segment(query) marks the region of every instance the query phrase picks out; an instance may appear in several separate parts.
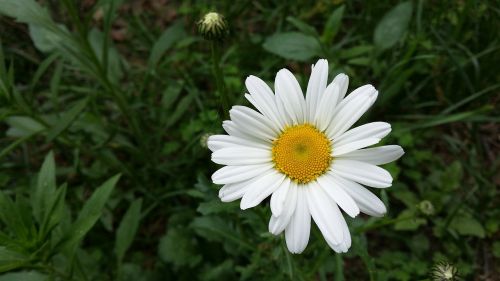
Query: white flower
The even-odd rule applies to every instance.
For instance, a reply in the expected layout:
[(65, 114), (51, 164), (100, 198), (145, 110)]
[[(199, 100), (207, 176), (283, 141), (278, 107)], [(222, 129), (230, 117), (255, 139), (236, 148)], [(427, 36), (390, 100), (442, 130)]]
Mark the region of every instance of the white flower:
[(350, 248), (351, 240), (349, 230), (340, 209), (350, 216), (355, 217), (361, 212), (374, 216), (383, 216), (386, 211), (384, 203), (362, 185), (378, 188), (390, 187), (393, 179), (387, 171), (377, 166), (394, 161), (405, 154), (400, 146), (394, 145), (366, 148), (377, 143), (391, 131), (390, 124), (383, 122), (368, 123), (349, 130), (376, 100), (378, 92), (372, 85), (366, 85), (358, 88), (345, 97), (348, 85), (348, 76), (339, 73), (327, 87), (328, 73), (328, 62), (322, 58), (313, 66), (305, 98), (295, 76), (286, 69), (279, 70), (275, 80), (275, 93), (260, 79), (251, 75), (245, 80), (248, 92), (245, 96), (259, 111), (243, 106), (234, 106), (230, 111), (231, 120), (223, 121), (223, 127), (229, 135), (212, 135), (208, 141), (208, 146), (212, 151), (212, 161), (226, 166), (215, 172), (212, 177), (214, 183), (224, 185), (218, 195), (224, 203), (242, 198), (241, 209), (253, 208), (271, 194), (270, 203), (272, 214), (269, 224), (269, 231), (277, 236), (284, 231), (288, 250), (293, 253), (301, 253), (307, 246), (310, 234), (311, 217), (318, 226), (329, 246), (337, 252), (345, 252)]

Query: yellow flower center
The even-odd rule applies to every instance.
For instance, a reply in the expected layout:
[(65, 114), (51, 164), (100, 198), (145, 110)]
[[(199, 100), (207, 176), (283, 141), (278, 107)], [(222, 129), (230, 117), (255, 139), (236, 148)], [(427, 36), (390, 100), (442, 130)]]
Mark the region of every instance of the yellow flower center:
[(331, 142), (324, 134), (311, 125), (307, 124), (303, 124), (286, 128), (277, 139), (273, 142), (272, 155), (275, 168), (296, 182), (301, 183), (307, 183), (315, 179), (325, 173), (330, 166), (332, 160), (331, 153)]

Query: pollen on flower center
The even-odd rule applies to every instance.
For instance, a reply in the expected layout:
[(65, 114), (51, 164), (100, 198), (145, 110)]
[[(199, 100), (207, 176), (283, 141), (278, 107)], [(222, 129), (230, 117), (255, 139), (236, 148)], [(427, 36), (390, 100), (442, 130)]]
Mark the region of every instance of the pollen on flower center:
[(274, 142), (272, 150), (272, 158), (276, 169), (286, 175), (291, 179), (299, 183), (307, 183), (315, 179), (325, 173), (330, 166), (332, 160), (331, 153), (331, 144), (329, 139), (321, 132), (311, 125), (307, 124), (303, 124), (286, 128)]

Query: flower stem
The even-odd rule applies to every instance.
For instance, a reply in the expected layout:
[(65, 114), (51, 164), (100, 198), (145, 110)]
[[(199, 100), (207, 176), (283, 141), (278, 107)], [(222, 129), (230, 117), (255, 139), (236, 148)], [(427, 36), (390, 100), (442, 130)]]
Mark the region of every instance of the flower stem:
[(222, 70), (220, 66), (220, 42), (215, 40), (211, 40), (211, 48), (213, 63), (213, 74), (215, 78), (218, 92), (219, 92), (221, 105), (222, 115), (224, 119), (229, 119), (229, 101), (225, 85), (223, 78)]
[(335, 279), (333, 280), (340, 281), (344, 281), (343, 264), (343, 259), (341, 254), (337, 253), (335, 255)]

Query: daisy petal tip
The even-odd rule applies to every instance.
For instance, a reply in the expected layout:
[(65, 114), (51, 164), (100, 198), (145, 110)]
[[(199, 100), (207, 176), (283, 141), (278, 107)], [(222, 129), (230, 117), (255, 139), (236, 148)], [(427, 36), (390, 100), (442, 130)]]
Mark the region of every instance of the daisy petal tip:
[(240, 208), (241, 210), (245, 210), (256, 206), (257, 205), (247, 199), (246, 200), (244, 195), (240, 203)]
[(245, 80), (245, 84), (247, 88), (247, 89), (251, 87), (254, 82), (255, 84), (257, 78), (256, 76), (250, 75), (248, 76), (247, 76)]
[(325, 59), (319, 59), (315, 65), (314, 65), (315, 67), (319, 66), (326, 67), (324, 66), (328, 67), (328, 61)]
[(360, 214), (360, 210), (358, 209), (355, 211), (351, 212), (348, 214), (351, 218), (355, 218), (356, 217)]
[(403, 156), (406, 152), (404, 150), (401, 146), (398, 146), (398, 155), (399, 155), (396, 159), (396, 160)]

